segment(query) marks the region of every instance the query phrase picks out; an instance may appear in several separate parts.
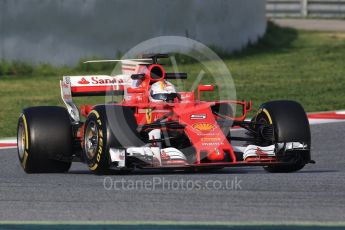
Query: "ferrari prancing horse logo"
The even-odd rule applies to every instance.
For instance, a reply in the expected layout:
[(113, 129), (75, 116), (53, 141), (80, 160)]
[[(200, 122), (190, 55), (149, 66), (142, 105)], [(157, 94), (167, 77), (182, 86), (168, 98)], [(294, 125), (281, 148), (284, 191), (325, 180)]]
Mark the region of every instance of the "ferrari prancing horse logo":
[(146, 111), (146, 120), (148, 124), (152, 122), (152, 113), (153, 109), (151, 108), (147, 108)]

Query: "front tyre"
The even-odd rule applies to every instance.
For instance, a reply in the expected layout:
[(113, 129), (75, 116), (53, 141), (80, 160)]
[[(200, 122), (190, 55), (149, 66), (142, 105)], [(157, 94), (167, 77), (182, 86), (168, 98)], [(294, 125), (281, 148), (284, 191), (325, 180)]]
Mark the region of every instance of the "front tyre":
[(297, 150), (290, 152), (284, 152), (276, 153), (279, 160), (280, 161), (287, 164), (281, 165), (275, 165), (265, 166), (264, 169), (269, 172), (293, 172), (302, 169), (310, 160), (310, 153), (311, 139), (309, 122), (306, 114), (302, 106), (298, 102), (282, 100), (283, 101), (274, 101), (263, 104), (254, 119), (258, 123), (268, 124), (273, 126), (273, 139), (266, 138), (266, 140), (259, 144), (265, 146), (280, 143), (298, 142), (304, 144), (307, 148), (304, 150)]

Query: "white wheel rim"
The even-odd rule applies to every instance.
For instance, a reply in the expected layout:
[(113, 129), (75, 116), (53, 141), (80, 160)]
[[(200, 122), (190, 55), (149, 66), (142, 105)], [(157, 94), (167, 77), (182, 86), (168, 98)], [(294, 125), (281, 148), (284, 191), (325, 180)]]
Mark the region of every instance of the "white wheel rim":
[(84, 148), (88, 159), (93, 159), (95, 156), (97, 152), (99, 142), (98, 144), (99, 135), (98, 132), (99, 132), (98, 128), (95, 122), (94, 121), (90, 121), (88, 124), (88, 125), (85, 132), (85, 139)]

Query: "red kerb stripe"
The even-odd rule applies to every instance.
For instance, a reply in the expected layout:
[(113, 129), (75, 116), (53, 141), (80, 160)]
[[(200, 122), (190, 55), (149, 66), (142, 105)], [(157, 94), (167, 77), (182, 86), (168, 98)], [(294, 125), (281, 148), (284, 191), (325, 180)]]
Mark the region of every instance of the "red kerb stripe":
[(335, 112), (330, 112), (326, 113), (322, 113), (312, 114), (308, 114), (308, 118), (319, 119), (345, 119), (345, 114), (338, 114)]
[(13, 147), (18, 145), (15, 143), (0, 143), (0, 147)]

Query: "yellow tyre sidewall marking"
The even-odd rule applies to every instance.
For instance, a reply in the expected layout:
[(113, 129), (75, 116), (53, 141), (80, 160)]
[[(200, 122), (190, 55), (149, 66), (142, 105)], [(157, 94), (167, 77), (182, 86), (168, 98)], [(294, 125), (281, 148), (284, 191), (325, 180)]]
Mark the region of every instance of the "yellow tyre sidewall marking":
[(28, 135), (28, 130), (26, 118), (24, 114), (23, 113), (22, 117), (24, 125), (25, 133), (25, 150), (28, 150), (29, 146)]
[(25, 136), (25, 143), (24, 154), (22, 162), (21, 162), (24, 169), (26, 168), (27, 160), (29, 155), (27, 151), (28, 151), (29, 147), (28, 130), (28, 128), (26, 118), (24, 114), (23, 113), (22, 118), (24, 126)]
[(263, 109), (261, 107), (256, 113), (254, 117), (255, 117), (255, 122), (257, 117), (260, 113), (261, 113)]
[(95, 114), (95, 115), (97, 118), (98, 120), (100, 116), (99, 113), (95, 110), (93, 110), (89, 113), (91, 114)]
[(26, 169), (26, 162), (27, 164), (28, 154), (26, 150), (25, 150), (22, 163), (23, 168)]
[(89, 165), (89, 169), (93, 171), (97, 169), (98, 168), (98, 164), (97, 163), (95, 164), (91, 167)]
[(93, 171), (94, 171), (98, 168), (101, 157), (103, 153), (103, 132), (100, 126), (102, 126), (102, 122), (101, 122), (99, 113), (95, 110), (92, 110), (90, 113), (90, 115), (93, 114), (97, 117), (96, 122), (99, 126), (98, 125), (99, 134), (98, 144), (98, 148), (96, 158), (96, 162), (94, 163), (89, 164), (89, 169)]
[(267, 109), (262, 109), (262, 113), (263, 111), (266, 115), (269, 121), (269, 125), (270, 123), (272, 126), (273, 122), (272, 119)]

